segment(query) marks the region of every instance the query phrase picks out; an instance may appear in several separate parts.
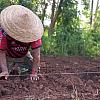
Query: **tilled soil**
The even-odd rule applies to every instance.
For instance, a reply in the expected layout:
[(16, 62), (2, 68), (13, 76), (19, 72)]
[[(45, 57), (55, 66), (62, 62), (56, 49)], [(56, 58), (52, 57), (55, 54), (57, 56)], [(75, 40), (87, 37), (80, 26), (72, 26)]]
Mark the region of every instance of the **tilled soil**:
[(85, 57), (80, 57), (76, 56), (72, 57), (54, 56), (42, 56), (41, 59), (41, 70), (39, 74), (40, 79), (37, 81), (31, 81), (29, 77), (30, 76), (11, 76), (7, 79), (9, 80), (0, 80), (0, 100), (100, 100), (100, 62), (99, 57), (96, 59), (89, 59)]

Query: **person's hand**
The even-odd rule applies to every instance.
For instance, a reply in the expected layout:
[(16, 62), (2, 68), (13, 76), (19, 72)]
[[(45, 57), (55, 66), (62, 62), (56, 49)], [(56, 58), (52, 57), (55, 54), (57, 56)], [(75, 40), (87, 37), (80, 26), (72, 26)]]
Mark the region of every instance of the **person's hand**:
[(30, 79), (33, 80), (39, 80), (39, 76), (37, 75), (38, 71), (38, 70), (34, 68), (33, 67), (32, 72), (30, 75)]
[(6, 81), (9, 75), (8, 71), (3, 71), (5, 72), (0, 73), (0, 76), (1, 80), (3, 76), (5, 80), (6, 78)]

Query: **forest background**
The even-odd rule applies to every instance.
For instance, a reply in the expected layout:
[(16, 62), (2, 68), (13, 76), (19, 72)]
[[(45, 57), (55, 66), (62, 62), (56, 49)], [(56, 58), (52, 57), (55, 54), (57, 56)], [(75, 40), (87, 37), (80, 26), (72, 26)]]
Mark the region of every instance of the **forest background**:
[(0, 0), (0, 11), (1, 11), (6, 7), (13, 4), (19, 4), (29, 8), (30, 9), (35, 13), (38, 15), (42, 22), (44, 27), (44, 34), (42, 38), (43, 42), (43, 47), (42, 45), (41, 51), (43, 54), (50, 55), (58, 55), (71, 56), (75, 55), (82, 56), (90, 56), (88, 57), (100, 56), (100, 0)]

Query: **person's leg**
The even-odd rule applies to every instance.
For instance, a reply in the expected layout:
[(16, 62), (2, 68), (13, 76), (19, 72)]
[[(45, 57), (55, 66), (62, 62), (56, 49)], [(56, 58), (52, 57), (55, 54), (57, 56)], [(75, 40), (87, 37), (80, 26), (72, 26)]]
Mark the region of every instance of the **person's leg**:
[(23, 57), (24, 62), (22, 66), (21, 67), (21, 72), (24, 73), (29, 73), (30, 74), (32, 69), (33, 59), (33, 58), (29, 50), (26, 55), (24, 56), (26, 57)]
[[(30, 59), (26, 56), (25, 56), (21, 58), (14, 58), (16, 59), (12, 62), (14, 62), (13, 65), (12, 71), (14, 72), (17, 73), (16, 71), (18, 71), (19, 74), (25, 74), (29, 73), (29, 72), (31, 68), (31, 64)], [(13, 70), (14, 70), (14, 71), (13, 71)]]
[(9, 74), (11, 74), (15, 75), (20, 74), (20, 66), (18, 65), (22, 64), (18, 61), (18, 58), (12, 58), (7, 56), (7, 64), (9, 72)]
[(15, 58), (12, 58), (7, 56), (7, 65), (9, 72), (12, 70), (14, 65), (15, 65)]
[(16, 74), (17, 72), (16, 71), (17, 69), (18, 73), (22, 74), (26, 73), (30, 73), (32, 69), (32, 63), (33, 59), (31, 54), (29, 51), (24, 57), (20, 58), (11, 58), (7, 56), (7, 65), (9, 70), (9, 74), (10, 72), (11, 74), (14, 73)]

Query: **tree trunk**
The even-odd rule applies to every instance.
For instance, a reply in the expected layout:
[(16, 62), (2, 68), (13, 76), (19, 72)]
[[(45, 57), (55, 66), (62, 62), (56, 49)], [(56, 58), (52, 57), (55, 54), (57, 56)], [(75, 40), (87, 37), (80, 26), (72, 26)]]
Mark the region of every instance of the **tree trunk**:
[(97, 11), (99, 7), (99, 2), (100, 0), (97, 0), (96, 11), (95, 10), (95, 15), (97, 15)]
[(43, 12), (41, 20), (42, 20), (43, 25), (44, 27), (44, 18), (46, 14), (46, 10), (48, 5), (49, 4), (44, 1), (46, 0), (44, 0), (43, 4), (44, 8), (43, 6)]
[(55, 5), (54, 2), (55, 4), (55, 0), (53, 0), (52, 12), (51, 19), (52, 17), (50, 26), (49, 31), (49, 33), (48, 31), (49, 35), (53, 34), (56, 21), (61, 12), (61, 6), (63, 2), (63, 0), (60, 0), (57, 11), (56, 11), (54, 15), (54, 11), (55, 7), (54, 9)]
[(92, 0), (91, 5), (91, 12), (90, 21), (90, 25), (92, 25), (93, 17), (93, 4), (94, 0)]
[(99, 6), (99, 0), (97, 0), (97, 3), (95, 13), (95, 19), (97, 17), (97, 13)]
[(55, 9), (55, 0), (53, 0), (52, 8), (51, 19), (51, 24), (52, 22), (54, 17)]
[(95, 10), (94, 22), (94, 30), (96, 30), (96, 28), (95, 21), (97, 17), (97, 13), (99, 6), (99, 0), (97, 0), (96, 11)]

